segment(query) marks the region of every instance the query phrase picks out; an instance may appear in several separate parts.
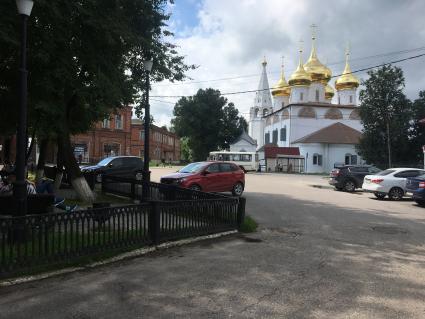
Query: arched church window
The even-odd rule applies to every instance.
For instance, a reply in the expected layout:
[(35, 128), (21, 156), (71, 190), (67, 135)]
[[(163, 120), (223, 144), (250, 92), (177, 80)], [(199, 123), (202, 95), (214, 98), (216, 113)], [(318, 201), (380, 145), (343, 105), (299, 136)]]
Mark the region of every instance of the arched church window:
[(300, 92), (300, 101), (304, 101), (303, 100), (304, 95), (303, 92)]
[(315, 98), (316, 102), (319, 102), (319, 90), (316, 90), (315, 93)]
[(341, 104), (341, 99), (342, 98), (338, 97), (338, 104)]
[(353, 155), (349, 153), (348, 153), (346, 154), (345, 155), (345, 165), (357, 165), (357, 155)]
[(339, 109), (335, 108), (329, 108), (325, 114), (325, 118), (328, 119), (342, 119), (343, 117), (342, 113)]
[(281, 107), (284, 107), (285, 105), (283, 101), (281, 104)]
[(264, 109), (263, 112), (263, 116), (266, 116), (268, 113), (268, 109)]
[(348, 100), (350, 100), (350, 104), (354, 103), (353, 102), (353, 97), (354, 96), (350, 95), (350, 99)]
[(255, 117), (258, 117), (259, 110), (257, 107), (255, 110)]
[(309, 107), (303, 107), (299, 110), (298, 115), (298, 117), (305, 118), (316, 118), (316, 113), (314, 109), (315, 108)]
[(313, 155), (313, 165), (323, 166), (322, 165), (322, 155), (316, 153), (314, 154)]
[(351, 120), (360, 120), (360, 115), (358, 109), (355, 109), (350, 113), (349, 118)]

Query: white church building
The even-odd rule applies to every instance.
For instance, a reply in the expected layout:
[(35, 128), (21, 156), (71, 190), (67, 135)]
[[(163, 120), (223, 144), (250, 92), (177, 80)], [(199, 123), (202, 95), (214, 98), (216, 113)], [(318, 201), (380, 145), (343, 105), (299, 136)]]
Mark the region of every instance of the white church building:
[[(329, 83), (332, 76), (331, 70), (319, 61), (316, 50), (315, 37), (313, 36), (310, 57), (304, 65), (302, 58), (302, 50), (300, 50), (299, 65), (287, 82), (284, 73), (283, 64), (279, 81), (271, 90), (269, 86), (266, 67), (268, 62), (262, 61), (262, 73), (258, 90), (255, 97), (254, 106), (250, 108), (249, 123), (249, 134), (256, 142), (257, 148), (260, 152), (269, 147), (274, 147), (274, 152), (267, 152), (274, 155), (274, 159), (266, 159), (268, 170), (282, 170), (282, 164), (289, 163), (288, 155), (282, 154), (289, 148), (298, 148), (297, 165), (302, 167), (299, 171), (311, 173), (329, 172), (337, 164), (360, 164), (364, 162), (354, 148), (359, 141), (362, 128), (356, 99), (359, 80), (352, 74), (349, 63), (349, 55), (347, 51), (345, 68), (341, 76), (335, 80), (336, 97), (337, 103), (331, 103), (335, 93), (334, 88)], [(280, 155), (279, 149), (283, 150)]]

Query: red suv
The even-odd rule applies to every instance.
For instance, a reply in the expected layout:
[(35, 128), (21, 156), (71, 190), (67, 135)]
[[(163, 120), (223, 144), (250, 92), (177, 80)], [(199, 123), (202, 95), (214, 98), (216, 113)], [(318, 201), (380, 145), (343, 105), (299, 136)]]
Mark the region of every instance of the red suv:
[(201, 162), (191, 163), (175, 173), (161, 177), (161, 183), (174, 185), (199, 191), (212, 192), (222, 192), (231, 191), (234, 196), (241, 196), (243, 192), (245, 183), (245, 173), (240, 167), (232, 163), (226, 162)]

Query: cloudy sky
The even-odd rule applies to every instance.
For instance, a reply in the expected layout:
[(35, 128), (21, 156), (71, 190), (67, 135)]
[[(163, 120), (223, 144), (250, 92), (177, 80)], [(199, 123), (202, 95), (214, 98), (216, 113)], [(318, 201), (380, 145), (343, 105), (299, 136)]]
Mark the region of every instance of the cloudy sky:
[[(187, 64), (194, 64), (200, 67), (188, 74), (193, 79), (180, 83), (161, 82), (153, 84), (151, 106), (156, 125), (168, 125), (172, 116), (173, 105), (178, 99), (162, 97), (172, 95), (194, 95), (199, 88), (213, 87), (223, 93), (257, 89), (261, 68), (260, 63), (265, 55), (268, 62), (267, 70), (271, 87), (278, 81), (280, 70), (281, 56), (285, 56), (285, 75), (287, 80), (298, 62), (298, 51), (300, 39), (304, 41), (304, 62), (308, 57), (311, 45), (311, 24), (317, 24), (317, 46), (319, 59), (330, 67), (335, 75), (340, 74), (344, 67), (344, 52), (348, 42), (351, 48), (351, 66), (354, 70), (425, 53), (425, 26), (424, 22), (425, 1), (421, 0), (335, 0), (331, 1), (297, 0), (175, 0), (175, 4), (169, 5), (168, 9), (172, 14), (169, 27), (175, 34), (173, 42), (179, 45), (179, 52), (185, 56)], [(412, 99), (416, 98), (419, 90), (425, 90), (425, 56), (397, 64), (405, 71), (406, 85), (406, 94)], [(227, 96), (246, 118), (254, 98), (254, 93)], [(359, 78), (367, 78), (367, 73), (358, 73)]]

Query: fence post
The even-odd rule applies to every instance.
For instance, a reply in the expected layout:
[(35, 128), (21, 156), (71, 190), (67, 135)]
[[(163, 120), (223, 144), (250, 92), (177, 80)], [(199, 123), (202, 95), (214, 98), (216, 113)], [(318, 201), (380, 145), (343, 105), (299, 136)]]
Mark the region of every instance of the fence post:
[(245, 217), (245, 210), (246, 202), (246, 198), (242, 197), (239, 198), (238, 206), (237, 219), (238, 229), (240, 229)]
[(154, 245), (158, 245), (160, 242), (160, 214), (159, 203), (154, 201), (150, 201), (149, 203), (151, 208), (149, 214), (149, 232), (150, 238), (152, 242)]

